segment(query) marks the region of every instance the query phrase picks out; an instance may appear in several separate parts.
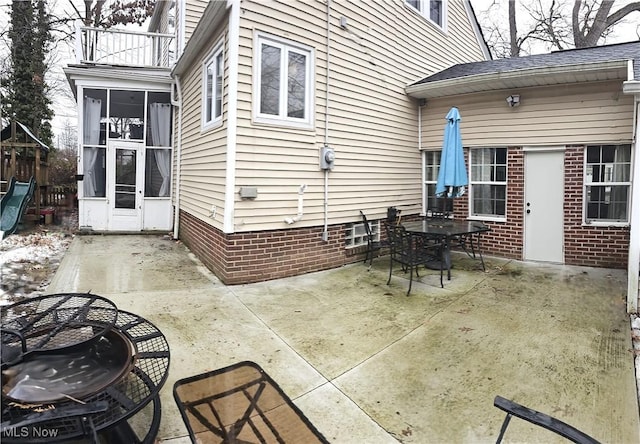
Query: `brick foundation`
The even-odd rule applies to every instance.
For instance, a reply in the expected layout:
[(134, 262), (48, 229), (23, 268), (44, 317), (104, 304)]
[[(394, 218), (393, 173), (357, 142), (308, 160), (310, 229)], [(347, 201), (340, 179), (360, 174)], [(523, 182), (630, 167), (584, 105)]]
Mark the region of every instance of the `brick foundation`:
[(292, 276), (339, 267), (348, 263), (364, 260), (365, 246), (349, 249), (344, 249), (346, 224), (335, 225), (328, 228), (328, 242), (321, 241), (323, 227), (297, 228), (230, 234), (226, 234), (181, 210), (180, 219), (179, 237), (192, 252), (223, 282), (228, 285), (258, 282)]

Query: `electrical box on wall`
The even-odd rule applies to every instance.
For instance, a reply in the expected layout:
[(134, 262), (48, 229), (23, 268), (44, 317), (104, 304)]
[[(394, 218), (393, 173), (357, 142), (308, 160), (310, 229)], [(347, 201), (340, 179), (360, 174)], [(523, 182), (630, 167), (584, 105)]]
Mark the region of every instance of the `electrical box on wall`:
[(320, 168), (323, 170), (332, 170), (334, 167), (335, 155), (335, 151), (331, 148), (327, 146), (323, 146), (320, 151)]
[(239, 191), (239, 194), (242, 199), (253, 199), (257, 198), (257, 193), (258, 195), (257, 188), (255, 187), (241, 187)]

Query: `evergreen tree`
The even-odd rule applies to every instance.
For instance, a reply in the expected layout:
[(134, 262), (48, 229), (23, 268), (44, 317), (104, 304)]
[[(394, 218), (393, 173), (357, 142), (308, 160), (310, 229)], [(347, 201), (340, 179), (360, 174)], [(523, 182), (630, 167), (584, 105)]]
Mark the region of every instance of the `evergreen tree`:
[(14, 0), (11, 5), (11, 25), (8, 32), (8, 36), (11, 42), (10, 47), (9, 70), (1, 80), (2, 93), (1, 112), (3, 117), (17, 120), (27, 126), (47, 145), (52, 146), (52, 132), (50, 120), (53, 116), (50, 99), (47, 94), (49, 90), (45, 81), (45, 76), (47, 69), (46, 56), (51, 40), (51, 32), (49, 15), (46, 10), (45, 0)]

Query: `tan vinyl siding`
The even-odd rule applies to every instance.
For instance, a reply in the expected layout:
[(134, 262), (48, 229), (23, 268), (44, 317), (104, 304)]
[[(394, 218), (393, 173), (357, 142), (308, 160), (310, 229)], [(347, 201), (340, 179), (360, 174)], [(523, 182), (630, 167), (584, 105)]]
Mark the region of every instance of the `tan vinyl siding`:
[[(482, 53), (476, 41), (463, 4), (455, 0), (448, 1), (448, 29), (446, 33), (415, 12), (401, 0), (332, 2), (331, 19), (329, 145), (336, 150), (336, 168), (328, 174), (328, 224), (334, 224), (358, 220), (360, 208), (373, 217), (383, 217), (389, 205), (406, 206), (418, 211), (421, 198), (420, 154), (418, 148), (417, 103), (404, 93), (405, 85), (455, 63), (482, 60)], [(284, 218), (297, 214), (298, 191), (301, 184), (308, 185), (304, 194), (304, 218), (295, 226), (318, 226), (324, 223), (324, 174), (319, 168), (319, 151), (324, 141), (326, 82), (326, 4), (322, 2), (271, 1), (257, 2), (246, 0), (241, 18), (238, 111), (238, 135), (235, 191), (244, 186), (256, 186), (259, 198), (252, 200), (236, 199), (235, 226), (236, 231), (282, 228)], [(315, 51), (315, 117), (313, 129), (295, 129), (252, 123), (253, 66), (254, 36), (256, 30), (312, 47)], [(347, 20), (346, 30), (340, 27), (341, 16)]]
[[(444, 127), (444, 118), (452, 106), (458, 106), (462, 117), (461, 126), (463, 144), (470, 147), (493, 146), (529, 146), (570, 145), (590, 143), (630, 143), (632, 135), (632, 117), (633, 97), (622, 93), (621, 81), (513, 90), (429, 100), (423, 111), (423, 148), (441, 148)], [(520, 94), (521, 105), (510, 109), (505, 100), (511, 94)]]
[[(226, 29), (210, 40), (210, 44), (202, 50), (182, 80), (183, 86), (183, 114), (181, 174), (181, 209), (221, 230), (224, 211), (224, 199), (226, 180), (226, 119), (228, 83), (228, 62), (226, 58), (228, 45)], [(224, 37), (224, 64), (225, 72), (223, 78), (223, 113), (222, 126), (202, 131), (201, 118), (203, 86), (202, 81), (203, 63), (220, 41)], [(216, 216), (212, 217), (211, 212), (214, 205), (216, 206)]]
[[(209, 2), (209, 0), (188, 0), (184, 3), (184, 17), (185, 21), (184, 25), (185, 31), (184, 35), (185, 37), (185, 42), (188, 42), (205, 10)], [(211, 0), (212, 1), (222, 1), (220, 0)], [(179, 1), (178, 3), (183, 3)]]

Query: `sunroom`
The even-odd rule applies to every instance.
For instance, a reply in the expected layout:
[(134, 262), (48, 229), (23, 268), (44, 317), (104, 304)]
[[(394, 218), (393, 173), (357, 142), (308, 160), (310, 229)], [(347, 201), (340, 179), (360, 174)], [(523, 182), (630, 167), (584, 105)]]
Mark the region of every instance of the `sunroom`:
[[(173, 209), (171, 199), (172, 157), (172, 111), (170, 67), (172, 63), (172, 54), (156, 50), (167, 46), (172, 37), (164, 34), (107, 31), (90, 28), (81, 28), (78, 34), (82, 42), (77, 64), (68, 66), (65, 71), (77, 100), (79, 137), (78, 182), (79, 225), (82, 230), (128, 232), (171, 230), (173, 223)], [(114, 53), (99, 49), (101, 45), (114, 46), (114, 39), (128, 43), (134, 37), (135, 44), (127, 45), (128, 49), (117, 53), (118, 59), (114, 58)]]

